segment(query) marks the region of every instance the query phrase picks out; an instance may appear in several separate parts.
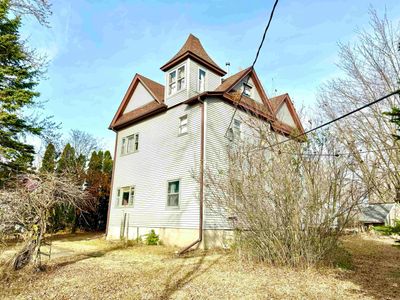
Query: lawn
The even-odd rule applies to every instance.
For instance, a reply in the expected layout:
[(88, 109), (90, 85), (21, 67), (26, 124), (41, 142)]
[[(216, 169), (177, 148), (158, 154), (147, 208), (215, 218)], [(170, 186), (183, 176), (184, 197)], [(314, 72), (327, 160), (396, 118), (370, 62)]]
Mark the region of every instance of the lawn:
[(177, 249), (160, 246), (149, 246), (137, 245), (126, 247), (120, 243), (106, 242), (102, 235), (86, 234), (79, 234), (72, 236), (62, 236), (54, 240), (52, 247), (52, 257), (45, 272), (37, 272), (26, 270), (9, 275), (0, 282), (0, 297), (8, 299), (183, 299), (189, 298), (236, 299), (289, 299), (393, 299), (399, 297), (400, 277), (400, 249), (391, 245), (388, 239), (376, 239), (356, 237), (346, 238), (343, 242), (346, 249), (351, 253), (352, 263), (347, 269), (333, 268), (326, 268), (299, 270), (256, 264), (244, 264), (239, 262), (233, 254), (225, 251), (196, 251), (185, 257), (177, 257), (175, 253)]

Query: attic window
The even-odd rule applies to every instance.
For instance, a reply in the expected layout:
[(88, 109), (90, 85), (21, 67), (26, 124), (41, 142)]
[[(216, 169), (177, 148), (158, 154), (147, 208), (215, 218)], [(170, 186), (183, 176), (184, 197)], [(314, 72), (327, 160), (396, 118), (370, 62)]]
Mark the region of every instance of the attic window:
[(185, 87), (185, 66), (182, 66), (177, 69), (176, 69), (169, 73), (168, 80), (168, 95), (171, 95), (184, 89)]
[(247, 83), (243, 83), (243, 95), (248, 96), (246, 97), (251, 97), (252, 87), (251, 85)]

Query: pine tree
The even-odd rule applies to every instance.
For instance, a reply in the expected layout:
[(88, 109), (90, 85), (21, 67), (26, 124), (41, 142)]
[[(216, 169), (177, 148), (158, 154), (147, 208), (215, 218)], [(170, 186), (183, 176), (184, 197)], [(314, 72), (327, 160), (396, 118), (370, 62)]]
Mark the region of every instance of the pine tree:
[(19, 34), (19, 29), (21, 25), (21, 21), (20, 17), (10, 18), (9, 15), (10, 4), (8, 0), (0, 0), (0, 107), (0, 185), (9, 178), (13, 174), (26, 171), (31, 167), (34, 157), (34, 146), (24, 143), (21, 137), (27, 134), (39, 135), (43, 129), (36, 126), (22, 117), (22, 111), (25, 107), (35, 104), (34, 99), (40, 94), (33, 89), (38, 83), (37, 81), (40, 75), (40, 71), (35, 64), (33, 54), (26, 50)]
[(51, 143), (49, 143), (46, 148), (46, 150), (43, 157), (42, 164), (40, 170), (40, 172), (45, 173), (52, 173), (55, 171), (56, 163), (56, 151), (54, 145)]

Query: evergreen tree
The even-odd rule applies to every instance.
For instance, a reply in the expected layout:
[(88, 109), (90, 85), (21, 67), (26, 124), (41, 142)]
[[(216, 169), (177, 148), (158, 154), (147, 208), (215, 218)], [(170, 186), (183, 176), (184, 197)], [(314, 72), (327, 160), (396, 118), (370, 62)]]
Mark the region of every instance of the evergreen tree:
[(40, 167), (40, 172), (45, 173), (45, 172), (52, 173), (55, 171), (56, 163), (56, 151), (54, 145), (51, 143), (49, 143), (46, 148), (42, 162), (41, 169)]
[(27, 171), (31, 167), (35, 152), (33, 146), (26, 143), (20, 138), (27, 134), (40, 135), (42, 128), (36, 126), (31, 122), (23, 118), (22, 111), (25, 107), (35, 104), (35, 98), (40, 94), (34, 90), (37, 83), (40, 73), (32, 53), (28, 51), (21, 40), (19, 32), (21, 21), (20, 17), (10, 18), (9, 16), (10, 4), (8, 0), (0, 0), (0, 107), (0, 185), (6, 181), (14, 173)]
[(113, 162), (110, 151), (106, 150), (104, 154), (103, 165), (103, 173), (107, 174), (111, 179), (111, 175), (113, 166)]
[(57, 165), (57, 173), (62, 174), (62, 173), (75, 174), (76, 172), (76, 164), (75, 151), (73, 147), (68, 143), (67, 143), (63, 150)]
[(393, 107), (392, 110), (393, 111), (387, 112), (384, 114), (387, 115), (391, 117), (391, 122), (395, 124), (397, 127), (397, 134), (394, 135), (394, 136), (396, 140), (400, 140), (400, 109), (396, 107)]

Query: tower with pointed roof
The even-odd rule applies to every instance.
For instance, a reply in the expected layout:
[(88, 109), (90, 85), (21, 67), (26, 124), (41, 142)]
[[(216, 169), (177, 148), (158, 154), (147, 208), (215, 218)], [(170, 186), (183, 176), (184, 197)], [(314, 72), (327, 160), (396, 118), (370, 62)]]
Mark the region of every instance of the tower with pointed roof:
[(226, 73), (206, 52), (199, 39), (192, 34), (190, 34), (181, 49), (167, 62), (159, 69), (165, 72), (165, 99), (168, 106), (177, 104), (205, 91), (215, 90), (220, 84), (222, 78)]

